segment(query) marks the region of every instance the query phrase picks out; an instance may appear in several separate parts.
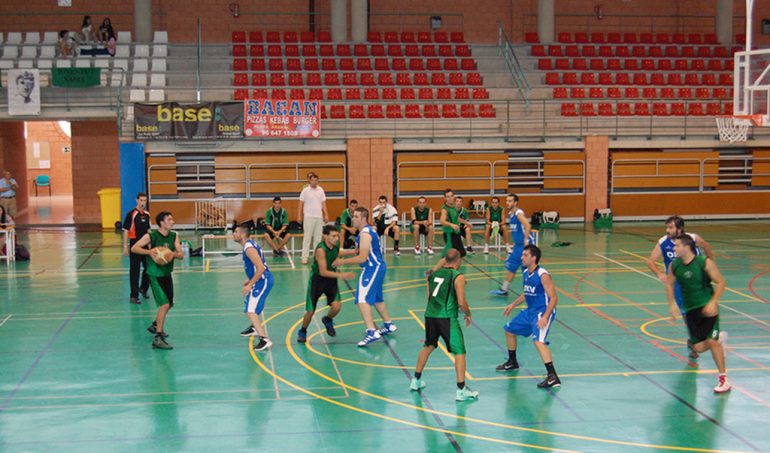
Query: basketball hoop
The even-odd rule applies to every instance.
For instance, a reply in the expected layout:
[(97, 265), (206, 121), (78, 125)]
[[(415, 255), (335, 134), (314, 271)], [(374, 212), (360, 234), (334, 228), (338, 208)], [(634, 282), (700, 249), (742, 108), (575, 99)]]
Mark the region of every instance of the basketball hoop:
[(734, 116), (719, 116), (715, 117), (718, 129), (720, 142), (738, 143), (747, 141), (749, 128), (753, 125), (762, 126), (762, 115), (736, 115)]

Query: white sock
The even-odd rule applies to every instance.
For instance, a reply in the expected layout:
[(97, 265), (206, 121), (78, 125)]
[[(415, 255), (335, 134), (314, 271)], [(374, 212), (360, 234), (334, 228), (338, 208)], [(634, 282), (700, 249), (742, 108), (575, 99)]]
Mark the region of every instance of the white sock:
[(508, 291), (510, 286), (510, 282), (506, 280), (507, 281), (504, 281), (501, 287), (502, 290), (504, 291)]

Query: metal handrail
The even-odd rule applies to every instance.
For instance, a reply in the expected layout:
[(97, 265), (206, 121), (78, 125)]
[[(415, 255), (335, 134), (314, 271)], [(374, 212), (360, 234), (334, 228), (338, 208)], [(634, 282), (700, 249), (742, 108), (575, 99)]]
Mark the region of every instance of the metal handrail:
[[(538, 179), (544, 183), (545, 180), (554, 179), (564, 180), (567, 179), (577, 179), (581, 181), (581, 187), (579, 192), (569, 191), (565, 191), (560, 193), (579, 194), (584, 194), (586, 185), (585, 180), (585, 161), (577, 159), (557, 159), (531, 158), (513, 158), (506, 160), (498, 160), (493, 162), (492, 181), (492, 187), (495, 187), (496, 179), (495, 167), (500, 164), (504, 164), (508, 166), (510, 162), (523, 163), (538, 163)], [(545, 164), (565, 165), (580, 164), (581, 170), (580, 175), (561, 175), (547, 176), (543, 174)], [(505, 179), (508, 181), (519, 179), (529, 181), (532, 180), (526, 176), (507, 176)], [(558, 193), (551, 190), (549, 193)]]
[[(265, 183), (292, 182), (301, 183), (306, 182), (306, 176), (300, 174), (300, 167), (313, 168), (325, 167), (330, 168), (341, 168), (343, 172), (342, 178), (324, 178), (325, 182), (343, 183), (343, 198), (345, 198), (344, 194), (347, 194), (347, 166), (341, 163), (315, 163), (309, 162), (307, 163), (283, 164), (265, 163), (253, 163), (248, 165), (247, 172), (247, 178), (249, 181), (249, 190), (248, 194), (250, 194), (250, 188), (252, 183)], [(251, 181), (251, 171), (255, 168), (275, 169), (286, 168), (294, 168), (296, 177), (292, 180), (277, 180)], [(331, 194), (328, 198), (338, 198)]]
[[(677, 192), (704, 192), (706, 188), (705, 180), (733, 175), (719, 171), (719, 162), (726, 161), (744, 161), (744, 169), (751, 170), (737, 176), (770, 177), (770, 172), (756, 172), (747, 164), (757, 162), (770, 163), (770, 158), (759, 158), (751, 156), (721, 156), (716, 158), (652, 158), (612, 159), (611, 166), (610, 193), (616, 193), (620, 192), (625, 194), (631, 193), (645, 192), (649, 190), (636, 190), (632, 188), (625, 188), (621, 191), (615, 189), (616, 180), (629, 179), (666, 179), (674, 177), (683, 178), (698, 178), (698, 187), (677, 188)], [(655, 164), (655, 170), (653, 174), (616, 175), (616, 167), (627, 164), (646, 165)], [(661, 174), (661, 166), (665, 164), (680, 164), (689, 165), (698, 164), (698, 173)], [(707, 168), (717, 165), (717, 172), (706, 172)], [(770, 188), (755, 188), (751, 191), (770, 191)], [(715, 187), (719, 184), (714, 184), (707, 187)], [(736, 192), (732, 188), (729, 192)]]
[(529, 97), (530, 87), (522, 68), (514, 51), (511, 43), (503, 27), (502, 23), (498, 21), (498, 55), (503, 56), (511, 73), (512, 80), (521, 98), (525, 103), (525, 110), (527, 110), (529, 105)]
[[(598, 20), (595, 13), (576, 14), (572, 13), (557, 13), (554, 15), (555, 27), (558, 31), (562, 26), (566, 29), (573, 30), (577, 27), (584, 26), (587, 32), (596, 31), (615, 31), (619, 32), (630, 31), (667, 32), (685, 33), (694, 30), (714, 30), (716, 20), (714, 15), (698, 15), (678, 14), (674, 15), (648, 14), (604, 14), (602, 19)], [(537, 20), (537, 13), (524, 13), (522, 17), (522, 24), (527, 31), (536, 28)], [(745, 26), (745, 15), (733, 15), (734, 30), (742, 30)], [(640, 24), (646, 22), (645, 26)]]

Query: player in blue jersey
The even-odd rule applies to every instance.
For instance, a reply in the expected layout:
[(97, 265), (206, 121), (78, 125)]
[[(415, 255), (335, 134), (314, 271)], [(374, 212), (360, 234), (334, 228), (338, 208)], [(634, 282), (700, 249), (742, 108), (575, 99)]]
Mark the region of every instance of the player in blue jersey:
[[(366, 327), (366, 334), (362, 340), (357, 343), (360, 348), (378, 340), (383, 336), (394, 332), (398, 329), (392, 322), (384, 302), (383, 289), (383, 284), (386, 271), (386, 265), (381, 252), (379, 237), (375, 228), (368, 224), (369, 212), (366, 208), (358, 206), (353, 213), (353, 225), (359, 232), (356, 240), (358, 251), (356, 256), (348, 258), (340, 258), (334, 262), (333, 267), (339, 267), (346, 264), (359, 264), (362, 269), (357, 288), (354, 302), (358, 307)], [(383, 327), (378, 330), (373, 322), (372, 305), (377, 310), (383, 322)]]
[(257, 336), (259, 341), (254, 347), (254, 351), (263, 351), (273, 345), (267, 336), (260, 320), (260, 316), (264, 309), (265, 303), (274, 283), (274, 278), (267, 265), (261, 248), (254, 240), (250, 239), (250, 229), (248, 225), (239, 225), (233, 232), (233, 240), (242, 245), (243, 249), (242, 257), (247, 278), (243, 283), (242, 292), (245, 306), (244, 311), (252, 324), (241, 333), (241, 337)]
[[(666, 229), (666, 235), (662, 236), (654, 247), (647, 261), (647, 266), (658, 278), (665, 285), (668, 281), (667, 275), (671, 263), (676, 257), (674, 249), (674, 239), (679, 236), (686, 234), (694, 240), (696, 245), (696, 255), (702, 252), (713, 261), (714, 259), (713, 252), (710, 245), (698, 235), (694, 233), (685, 233), (685, 220), (677, 215), (668, 218), (665, 223)], [(674, 297), (677, 305), (683, 314), (682, 306), (683, 302), (680, 288), (677, 282), (674, 286)], [(698, 353), (693, 349), (689, 339), (688, 342), (689, 357), (693, 359), (698, 359)], [(658, 265), (658, 261), (662, 255), (663, 259), (663, 270)]]
[(501, 296), (507, 296), (511, 284), (517, 271), (522, 267), (522, 261), (521, 259), (525, 246), (529, 245), (531, 226), (522, 209), (518, 208), (519, 197), (515, 194), (509, 194), (506, 199), (506, 205), (508, 209), (509, 217), (509, 226), (511, 233), (514, 246), (512, 251), (506, 260), (504, 265), (507, 272), (505, 279), (500, 288), (501, 289), (491, 291), (490, 294)]
[(558, 299), (556, 288), (548, 271), (538, 265), (542, 254), (540, 250), (536, 245), (526, 245), (521, 257), (524, 268), (522, 273), (523, 281), (523, 293), (512, 303), (505, 308), (503, 314), (508, 317), (515, 307), (526, 301), (527, 307), (520, 312), (504, 326), (508, 356), (507, 360), (496, 368), (497, 371), (508, 371), (518, 369), (519, 365), (516, 357), (517, 335), (525, 337), (533, 336), (535, 347), (543, 360), (547, 373), (547, 377), (537, 385), (541, 388), (559, 387), (561, 383), (552, 362), (552, 354), (549, 348), (547, 338), (551, 325), (555, 318)]

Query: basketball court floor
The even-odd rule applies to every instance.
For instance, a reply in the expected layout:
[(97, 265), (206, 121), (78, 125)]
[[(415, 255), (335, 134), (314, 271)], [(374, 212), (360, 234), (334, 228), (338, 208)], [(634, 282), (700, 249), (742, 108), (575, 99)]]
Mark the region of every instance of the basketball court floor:
[[(721, 301), (722, 328), (729, 333), (728, 369), (734, 388), (730, 394), (715, 395), (716, 373), (709, 354), (694, 362), (687, 358), (684, 325), (668, 320), (664, 288), (647, 269), (644, 261), (664, 229), (663, 223), (616, 223), (611, 231), (596, 231), (564, 223), (559, 231), (541, 231), (542, 265), (552, 273), (559, 295), (558, 315), (549, 338), (563, 386), (550, 392), (535, 387), (545, 370), (530, 340), (519, 340), (520, 370), (505, 375), (494, 368), (506, 359), (502, 311), (507, 300), (489, 295), (504, 275), (500, 254), (469, 256), (464, 267), (474, 324), (465, 330), (468, 353), (468, 385), (481, 393), (477, 402), (454, 402), (455, 379), (450, 356), (437, 349), (422, 377), (428, 384), (421, 394), (409, 391), (409, 382), (424, 333), (421, 321), (425, 305), (424, 272), (437, 257), (388, 254), (385, 301), (400, 330), (385, 340), (360, 349), (355, 344), (363, 335), (361, 319), (345, 290), (336, 338), (327, 337), (319, 320), (325, 309), (317, 314), (306, 345), (296, 344), (295, 336), (303, 311), (308, 270), (267, 254), (277, 282), (264, 312), (273, 347), (269, 352), (255, 353), (239, 332), (247, 326), (240, 290), (244, 278), (240, 255), (213, 259), (207, 267), (200, 257), (176, 264), (176, 303), (166, 323), (174, 351), (151, 350), (151, 336), (145, 330), (156, 314), (152, 298), (137, 306), (128, 303), (128, 260), (121, 255), (119, 235), (69, 230), (26, 230), (18, 238), (32, 251), (32, 261), (0, 266), (0, 452), (45, 451), (368, 451), (384, 449), (402, 452), (445, 451), (770, 451), (770, 260), (770, 224), (735, 222), (688, 222), (688, 229), (711, 241), (729, 288)], [(521, 277), (517, 275), (512, 288), (520, 289)], [(190, 231), (181, 234), (199, 244)]]

